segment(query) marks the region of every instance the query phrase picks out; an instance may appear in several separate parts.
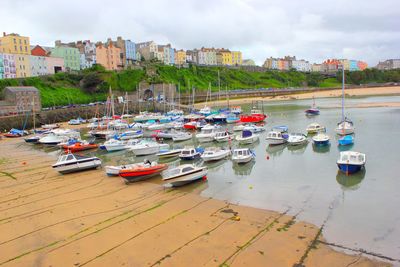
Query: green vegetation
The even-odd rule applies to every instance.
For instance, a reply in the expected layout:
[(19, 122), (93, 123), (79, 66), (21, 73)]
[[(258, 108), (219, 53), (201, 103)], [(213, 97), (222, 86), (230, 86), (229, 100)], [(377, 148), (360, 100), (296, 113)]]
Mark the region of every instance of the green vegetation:
[[(40, 90), (42, 99), (42, 106), (46, 107), (73, 104), (79, 104), (105, 100), (110, 87), (114, 90), (123, 92), (135, 91), (140, 81), (145, 81), (151, 84), (164, 82), (168, 83), (179, 84), (182, 92), (187, 92), (192, 85), (198, 90), (206, 90), (210, 84), (213, 91), (218, 90), (218, 76), (219, 74), (221, 87), (230, 89), (279, 88), (310, 86), (326, 88), (331, 87), (341, 87), (341, 72), (335, 77), (327, 77), (319, 73), (303, 73), (292, 70), (287, 72), (273, 71), (253, 72), (242, 69), (237, 69), (221, 67), (208, 67), (191, 65), (187, 68), (179, 68), (172, 66), (166, 66), (155, 63), (151, 63), (140, 69), (131, 69), (118, 72), (107, 71), (101, 66), (97, 65), (92, 68), (84, 70), (78, 73), (60, 73), (50, 76), (35, 77), (20, 79), (10, 79), (0, 80), (0, 92), (7, 86), (34, 86)], [(400, 70), (384, 71), (368, 69), (364, 71), (346, 72), (346, 83), (353, 84), (400, 82)]]

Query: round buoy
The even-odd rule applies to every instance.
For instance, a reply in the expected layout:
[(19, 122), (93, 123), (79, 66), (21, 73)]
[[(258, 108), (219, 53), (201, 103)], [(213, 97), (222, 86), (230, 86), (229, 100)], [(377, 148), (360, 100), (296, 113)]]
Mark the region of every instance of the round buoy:
[(26, 162), (22, 162), (23, 166), (24, 165), (28, 164)]
[(269, 155), (268, 156), (267, 154), (266, 159), (269, 160)]
[(203, 176), (202, 179), (204, 181), (208, 180), (207, 179), (207, 176)]

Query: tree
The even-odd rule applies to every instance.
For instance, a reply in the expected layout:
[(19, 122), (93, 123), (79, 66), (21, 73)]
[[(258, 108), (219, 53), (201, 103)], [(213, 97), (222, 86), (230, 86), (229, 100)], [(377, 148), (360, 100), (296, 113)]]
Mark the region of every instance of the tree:
[(98, 73), (94, 72), (90, 73), (89, 73), (86, 75), (84, 77), (81, 81), (81, 86), (83, 90), (87, 93), (92, 94), (90, 93), (95, 93), (99, 91), (99, 84), (100, 86), (103, 82), (103, 81)]

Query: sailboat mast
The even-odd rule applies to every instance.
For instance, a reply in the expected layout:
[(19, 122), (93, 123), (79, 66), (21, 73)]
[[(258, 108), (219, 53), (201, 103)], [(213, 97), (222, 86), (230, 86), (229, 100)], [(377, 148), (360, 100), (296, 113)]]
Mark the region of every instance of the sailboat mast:
[(230, 107), (229, 96), (229, 92), (228, 91), (227, 84), (226, 87), (226, 92), (227, 104), (228, 110)]
[(126, 91), (126, 114), (129, 114), (129, 103), (128, 94)]
[(220, 101), (221, 88), (220, 85), (220, 73), (218, 69), (218, 86), (219, 92), (218, 97), (218, 101)]
[(180, 85), (180, 81), (178, 84), (178, 101), (179, 109), (178, 107), (179, 111), (181, 108), (180, 104), (181, 100)]
[(138, 86), (137, 84), (137, 94), (138, 108), (138, 112), (140, 115), (140, 82)]
[(344, 112), (344, 88), (345, 78), (344, 65), (342, 65), (342, 121), (346, 120), (345, 119)]

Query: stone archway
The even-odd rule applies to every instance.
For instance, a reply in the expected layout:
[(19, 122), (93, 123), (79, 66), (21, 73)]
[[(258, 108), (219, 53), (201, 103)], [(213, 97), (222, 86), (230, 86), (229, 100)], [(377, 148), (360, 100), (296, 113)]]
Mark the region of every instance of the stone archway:
[(154, 97), (153, 91), (149, 89), (146, 89), (143, 94), (143, 100), (147, 101), (149, 99)]

